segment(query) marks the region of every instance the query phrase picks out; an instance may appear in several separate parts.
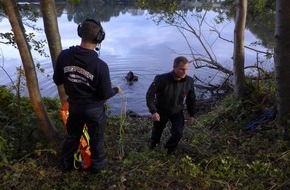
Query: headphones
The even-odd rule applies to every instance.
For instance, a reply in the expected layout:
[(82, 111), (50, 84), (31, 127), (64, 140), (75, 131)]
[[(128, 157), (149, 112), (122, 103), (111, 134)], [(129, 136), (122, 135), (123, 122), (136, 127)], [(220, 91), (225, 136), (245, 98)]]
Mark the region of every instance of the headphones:
[(105, 37), (105, 33), (102, 27), (100, 22), (98, 21), (93, 20), (95, 19), (87, 19), (81, 24), (79, 24), (77, 30), (78, 36), (82, 38), (82, 26), (84, 22), (92, 22), (96, 24), (100, 29), (100, 30), (96, 36), (93, 40), (93, 42), (98, 43), (96, 44), (100, 44), (103, 41)]

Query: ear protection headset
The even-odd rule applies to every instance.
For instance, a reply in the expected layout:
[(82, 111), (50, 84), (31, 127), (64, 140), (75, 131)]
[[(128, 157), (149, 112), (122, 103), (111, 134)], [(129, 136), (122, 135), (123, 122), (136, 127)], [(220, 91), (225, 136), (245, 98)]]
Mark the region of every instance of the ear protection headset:
[[(105, 37), (105, 33), (99, 21), (95, 21), (94, 19), (87, 19), (82, 23), (87, 22), (92, 22), (96, 24), (100, 29), (100, 30), (96, 36), (93, 41), (94, 42), (98, 44), (99, 44), (103, 41)], [(78, 24), (77, 33), (78, 31), (78, 36), (82, 38), (82, 25), (84, 24), (80, 24), (79, 26)]]

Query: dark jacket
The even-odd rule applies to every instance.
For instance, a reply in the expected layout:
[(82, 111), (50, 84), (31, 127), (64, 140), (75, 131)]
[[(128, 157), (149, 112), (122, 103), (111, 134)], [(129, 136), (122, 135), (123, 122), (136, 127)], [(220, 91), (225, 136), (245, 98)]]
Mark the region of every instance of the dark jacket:
[(149, 111), (152, 114), (156, 112), (160, 113), (169, 114), (174, 114), (179, 112), (183, 110), (184, 106), (184, 99), (185, 101), (187, 110), (190, 116), (194, 116), (195, 112), (195, 99), (194, 82), (192, 77), (186, 76), (185, 78), (178, 81), (174, 79), (174, 71), (156, 76), (153, 82), (150, 86), (146, 94), (146, 100)]
[(69, 98), (69, 100), (89, 100), (104, 101), (110, 98), (115, 95), (118, 91), (118, 87), (112, 88), (108, 65), (98, 57), (98, 53), (93, 50), (86, 49), (79, 46), (73, 46), (68, 49), (62, 51), (58, 57), (53, 78), (55, 84), (58, 85), (64, 84), (65, 91)]

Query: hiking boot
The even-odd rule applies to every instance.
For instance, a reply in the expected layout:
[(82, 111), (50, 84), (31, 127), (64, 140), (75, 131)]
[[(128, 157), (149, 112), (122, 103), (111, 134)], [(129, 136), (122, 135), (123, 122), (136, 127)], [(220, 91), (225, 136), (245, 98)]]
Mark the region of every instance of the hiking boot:
[(176, 153), (176, 149), (174, 148), (167, 148), (167, 154), (170, 155), (175, 155)]
[(105, 160), (104, 160), (101, 162), (96, 164), (92, 164), (88, 171), (92, 174), (96, 174), (98, 173), (106, 167), (108, 166), (108, 162)]
[(90, 168), (82, 169), (82, 171), (88, 174), (92, 174), (93, 175), (98, 174), (101, 170), (105, 168), (106, 167), (102, 168), (98, 168), (88, 167)]
[(90, 168), (89, 171), (90, 174), (97, 174), (103, 169)]
[(89, 168), (88, 172), (91, 174), (99, 174), (97, 173), (101, 172), (101, 169), (102, 171), (105, 167), (101, 168)]
[(153, 149), (157, 147), (157, 143), (154, 143), (150, 138), (148, 141), (148, 144), (147, 144), (150, 149)]

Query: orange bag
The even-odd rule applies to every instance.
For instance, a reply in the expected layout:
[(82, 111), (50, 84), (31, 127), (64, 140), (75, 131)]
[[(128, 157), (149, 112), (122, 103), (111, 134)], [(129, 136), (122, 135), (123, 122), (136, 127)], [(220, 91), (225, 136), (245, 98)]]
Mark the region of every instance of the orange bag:
[[(85, 169), (89, 168), (91, 164), (90, 155), (91, 155), (89, 142), (90, 140), (90, 138), (88, 132), (87, 126), (85, 125), (83, 129), (83, 133), (80, 139), (80, 142), (79, 147), (77, 151), (74, 155), (74, 167), (77, 169), (81, 168)], [(64, 127), (66, 128), (67, 121), (69, 114), (69, 104), (67, 101), (62, 107), (60, 111), (60, 112)]]
[(70, 103), (66, 102), (65, 103), (62, 107), (60, 111), (61, 116), (64, 127), (66, 128), (66, 125), (69, 113), (69, 104)]

